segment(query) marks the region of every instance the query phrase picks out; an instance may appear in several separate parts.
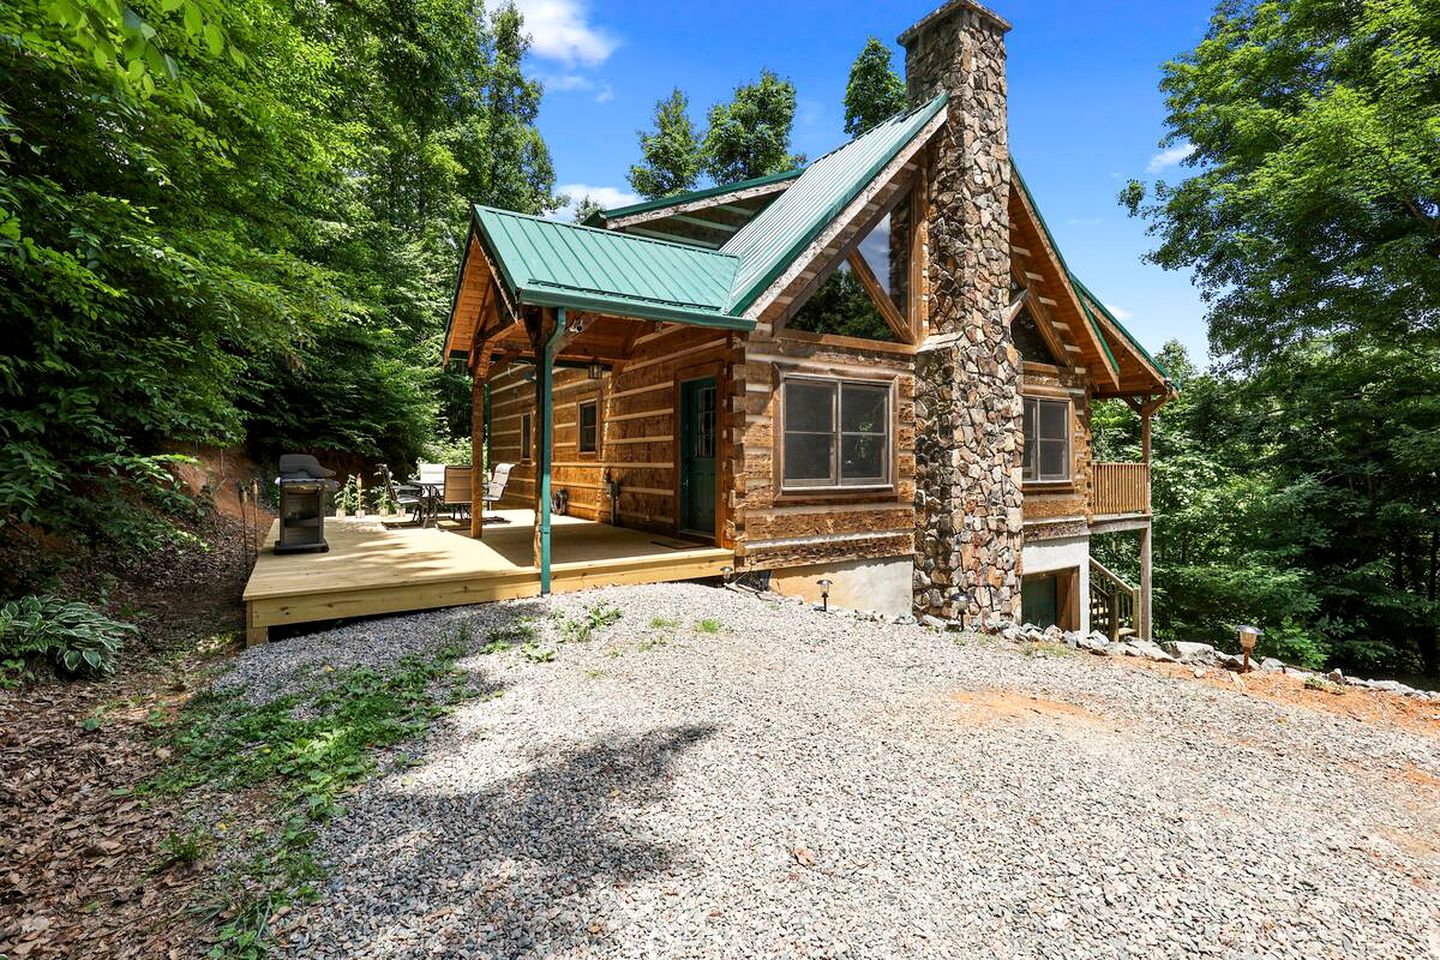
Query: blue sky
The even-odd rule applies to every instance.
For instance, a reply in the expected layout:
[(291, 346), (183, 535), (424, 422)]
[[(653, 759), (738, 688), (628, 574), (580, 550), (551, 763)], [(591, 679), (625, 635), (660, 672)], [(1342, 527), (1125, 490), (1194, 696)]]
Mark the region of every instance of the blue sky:
[[(1114, 200), (1121, 186), (1131, 177), (1177, 179), (1184, 173), (1175, 151), (1161, 151), (1164, 109), (1157, 87), (1160, 63), (1193, 46), (1202, 37), (1213, 4), (1207, 0), (994, 0), (991, 7), (1015, 25), (1008, 37), (1011, 149), (1071, 267), (1152, 351), (1169, 338), (1180, 338), (1197, 360), (1207, 355), (1203, 308), (1187, 274), (1166, 272), (1139, 260), (1152, 242)], [(534, 42), (528, 67), (548, 85), (538, 122), (554, 157), (558, 185), (573, 195), (589, 193), (605, 206), (632, 201), (624, 173), (639, 154), (635, 131), (649, 127), (655, 102), (677, 85), (690, 96), (694, 120), (703, 127), (705, 111), (768, 66), (796, 84), (798, 106), (792, 149), (816, 157), (844, 141), (842, 99), (850, 64), (871, 34), (893, 46), (897, 71), (903, 72), (903, 53), (893, 44), (900, 31), (938, 5), (939, 0), (791, 2), (585, 2), (581, 0), (518, 0)]]

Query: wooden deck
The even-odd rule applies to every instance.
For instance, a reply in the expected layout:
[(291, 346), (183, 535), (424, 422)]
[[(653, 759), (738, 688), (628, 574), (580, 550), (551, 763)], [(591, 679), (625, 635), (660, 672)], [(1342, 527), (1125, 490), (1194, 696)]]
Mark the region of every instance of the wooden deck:
[[(273, 526), (244, 591), (248, 643), (264, 642), (270, 626), (427, 609), (540, 595), (539, 571), (533, 564), (533, 512), (509, 509), (493, 514), (508, 522), (486, 524), (482, 540), (470, 539), (467, 524), (426, 528), (382, 523), (378, 517), (327, 519), (325, 530), (329, 553), (277, 555), (271, 550), (277, 531)], [(732, 551), (665, 536), (568, 517), (555, 517), (552, 524), (551, 592), (564, 592), (605, 585), (669, 582), (715, 576), (736, 562)]]

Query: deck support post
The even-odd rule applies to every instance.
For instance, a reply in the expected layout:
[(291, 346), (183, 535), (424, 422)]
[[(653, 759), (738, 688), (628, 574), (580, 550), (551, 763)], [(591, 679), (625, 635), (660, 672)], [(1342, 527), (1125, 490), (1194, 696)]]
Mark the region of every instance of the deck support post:
[(1137, 619), (1137, 631), (1140, 639), (1152, 640), (1152, 548), (1153, 521), (1145, 524), (1140, 533), (1140, 601)]

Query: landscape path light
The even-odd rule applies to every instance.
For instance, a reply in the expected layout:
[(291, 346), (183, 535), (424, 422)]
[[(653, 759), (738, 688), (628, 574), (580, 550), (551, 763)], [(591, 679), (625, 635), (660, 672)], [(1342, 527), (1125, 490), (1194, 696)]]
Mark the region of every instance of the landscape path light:
[(831, 579), (821, 579), (816, 582), (821, 589), (822, 601), (822, 611), (828, 612), (828, 599), (829, 589), (832, 585)]
[(1251, 656), (1256, 647), (1258, 639), (1264, 632), (1255, 626), (1243, 624), (1236, 627), (1240, 646), (1244, 656), (1244, 672), (1249, 672), (1251, 668), (1250, 663)]

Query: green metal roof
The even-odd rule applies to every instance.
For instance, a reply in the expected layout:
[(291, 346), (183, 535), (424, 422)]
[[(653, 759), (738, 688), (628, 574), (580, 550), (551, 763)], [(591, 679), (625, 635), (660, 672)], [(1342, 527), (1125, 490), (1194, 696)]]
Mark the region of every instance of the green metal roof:
[(721, 246), (721, 253), (736, 255), (741, 260), (730, 303), (730, 313), (742, 313), (788, 266), (817, 237), (945, 106), (947, 96), (942, 93), (921, 107), (885, 121), (850, 142), (813, 162), (775, 201)]
[(676, 194), (621, 207), (596, 211), (586, 220), (586, 225), (592, 225), (590, 221), (598, 219), (610, 220), (679, 205), (752, 188), (783, 182), (797, 178), (804, 172), (803, 167), (759, 177)]
[(504, 283), (518, 302), (539, 306), (566, 307), (623, 316), (749, 330), (755, 323), (726, 311), (739, 263), (736, 257), (698, 247), (580, 226), (476, 205), (473, 222), (503, 275)]

